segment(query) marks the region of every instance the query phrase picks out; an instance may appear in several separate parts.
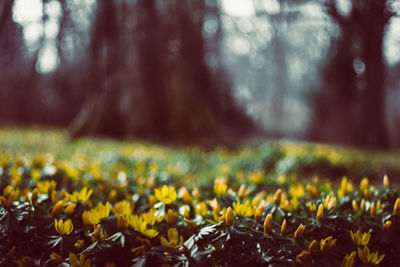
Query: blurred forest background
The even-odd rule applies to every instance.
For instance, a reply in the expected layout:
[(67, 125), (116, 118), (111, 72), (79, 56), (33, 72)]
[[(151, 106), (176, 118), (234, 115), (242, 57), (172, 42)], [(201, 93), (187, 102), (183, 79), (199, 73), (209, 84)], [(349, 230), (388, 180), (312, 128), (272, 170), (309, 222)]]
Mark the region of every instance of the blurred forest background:
[(267, 137), (304, 139), (313, 141), (379, 147), (400, 146), (400, 1), (394, 0), (135, 0), (1, 0), (0, 8), (0, 125), (45, 125), (65, 127), (73, 138), (88, 135), (104, 135), (119, 138), (133, 136), (164, 141), (199, 142), (206, 140), (236, 140), (256, 134)]

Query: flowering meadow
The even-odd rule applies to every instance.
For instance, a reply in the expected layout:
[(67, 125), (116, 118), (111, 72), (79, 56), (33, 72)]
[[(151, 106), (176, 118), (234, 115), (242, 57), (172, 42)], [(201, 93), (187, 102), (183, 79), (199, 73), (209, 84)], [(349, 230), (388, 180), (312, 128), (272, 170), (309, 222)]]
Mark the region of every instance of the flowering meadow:
[(109, 140), (87, 139), (71, 143), (60, 132), (40, 130), (0, 130), (0, 266), (245, 266), (364, 266), (400, 266), (400, 191), (396, 184), (400, 167), (400, 156), (317, 145), (282, 142), (270, 142), (259, 146), (239, 148), (232, 151), (220, 148), (208, 152), (196, 147), (171, 148), (137, 142), (118, 142)]

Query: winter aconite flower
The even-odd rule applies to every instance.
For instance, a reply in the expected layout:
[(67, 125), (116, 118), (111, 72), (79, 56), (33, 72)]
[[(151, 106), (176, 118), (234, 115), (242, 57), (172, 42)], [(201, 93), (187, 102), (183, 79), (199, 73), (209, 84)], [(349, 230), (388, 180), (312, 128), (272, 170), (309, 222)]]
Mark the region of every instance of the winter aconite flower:
[(171, 186), (169, 187), (166, 185), (163, 186), (154, 190), (156, 199), (164, 203), (165, 204), (169, 204), (173, 203), (176, 199), (177, 195), (175, 188), (176, 187)]
[(184, 240), (182, 236), (179, 235), (178, 231), (174, 228), (170, 228), (168, 231), (168, 240), (164, 237), (163, 236), (160, 238), (160, 242), (162, 245), (174, 248), (178, 248), (179, 247), (183, 244)]
[(231, 226), (232, 225), (234, 220), (234, 216), (233, 211), (231, 207), (228, 207), (228, 208), (225, 215), (225, 223), (229, 226)]
[(55, 229), (59, 235), (66, 235), (70, 234), (73, 230), (73, 225), (71, 220), (69, 219), (64, 222), (64, 221), (60, 219), (61, 220), (57, 220), (56, 219), (54, 225)]
[(302, 237), (305, 229), (305, 225), (302, 224), (301, 223), (297, 229), (294, 234), (293, 238), (296, 242), (297, 239)]
[(226, 194), (227, 188), (227, 184), (218, 180), (216, 180), (214, 184), (214, 191), (215, 195), (220, 196), (222, 196)]
[(320, 250), (323, 252), (327, 252), (333, 248), (336, 244), (336, 239), (332, 239), (334, 238), (331, 236), (330, 236), (326, 238), (321, 240), (320, 243)]
[(235, 203), (233, 203), (233, 208), (236, 213), (238, 216), (247, 217), (253, 216), (254, 212), (254, 208), (251, 205), (249, 201), (247, 201), (243, 204), (242, 204), (238, 201)]
[(357, 252), (360, 259), (363, 263), (368, 264), (378, 265), (383, 259), (385, 255), (383, 254), (379, 255), (378, 252), (372, 253), (370, 251), (368, 247), (364, 247), (363, 249), (359, 248), (358, 248)]
[(266, 217), (263, 225), (264, 230), (264, 234), (265, 233), (267, 234), (271, 232), (272, 224), (272, 214), (269, 213)]
[(355, 259), (357, 254), (356, 251), (351, 252), (353, 253), (348, 254), (343, 258), (342, 262), (341, 267), (353, 267), (355, 263)]
[(128, 216), (128, 215), (132, 214), (132, 209), (131, 204), (129, 201), (125, 200), (123, 201), (122, 201), (115, 203), (114, 207), (112, 210), (113, 213), (119, 215), (124, 215)]
[(135, 216), (130, 216), (129, 221), (129, 225), (137, 231), (148, 237), (153, 238), (155, 237), (160, 233), (156, 230), (147, 228), (147, 224), (143, 217), (138, 215), (133, 215)]
[(101, 220), (108, 217), (111, 209), (110, 207), (110, 203), (108, 202), (104, 205), (100, 202), (96, 207), (96, 208), (89, 210), (85, 210), (82, 215), (82, 219), (85, 225), (94, 225), (98, 224)]
[(70, 201), (75, 203), (80, 202), (84, 202), (88, 200), (92, 194), (93, 190), (92, 189), (88, 190), (88, 188), (84, 187), (79, 193), (76, 191), (75, 190), (72, 194), (66, 193), (66, 195), (64, 199), (65, 202)]
[(89, 267), (91, 266), (91, 262), (90, 259), (85, 259), (85, 257), (84, 253), (81, 253), (78, 261), (78, 257), (73, 253), (69, 253), (69, 262), (72, 267)]
[(359, 229), (355, 234), (351, 231), (350, 230), (351, 237), (354, 243), (358, 246), (364, 246), (368, 245), (371, 235), (369, 232), (365, 233), (362, 233)]

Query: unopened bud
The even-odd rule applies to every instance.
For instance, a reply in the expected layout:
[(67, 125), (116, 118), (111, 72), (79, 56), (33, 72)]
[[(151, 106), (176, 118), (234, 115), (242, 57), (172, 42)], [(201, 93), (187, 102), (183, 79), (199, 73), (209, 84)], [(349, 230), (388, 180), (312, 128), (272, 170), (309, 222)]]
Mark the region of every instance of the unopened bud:
[(263, 209), (264, 209), (263, 205), (259, 205), (256, 209), (254, 213), (254, 217), (256, 221), (259, 221), (262, 217), (263, 213)]
[(383, 184), (384, 188), (389, 188), (390, 185), (388, 176), (386, 175), (384, 175), (383, 180)]
[(228, 226), (232, 226), (234, 220), (234, 216), (233, 211), (231, 207), (228, 207), (228, 208), (225, 215), (225, 222)]
[(321, 221), (324, 215), (324, 208), (322, 204), (320, 204), (318, 208), (317, 215), (316, 213), (316, 218), (318, 222), (322, 222)]
[(54, 206), (51, 213), (51, 216), (54, 217), (62, 213), (64, 209), (64, 205), (63, 200), (62, 202), (61, 200), (57, 202)]
[(287, 223), (286, 219), (284, 219), (281, 226), (281, 233), (284, 234), (287, 232)]
[(400, 214), (400, 197), (398, 197), (395, 202), (394, 207), (394, 215), (396, 215)]
[(264, 233), (268, 234), (269, 233), (270, 233), (272, 226), (272, 214), (269, 213), (266, 217), (264, 223), (263, 227), (264, 229)]
[(194, 233), (198, 232), (199, 228), (199, 226), (197, 224), (192, 221), (188, 220), (189, 219), (184, 218), (185, 224), (186, 222), (187, 227), (190, 231)]
[(280, 189), (278, 189), (275, 193), (273, 199), (274, 202), (276, 206), (279, 206), (281, 201), (282, 194), (282, 190)]
[(301, 223), (295, 232), (293, 238), (295, 241), (299, 238), (303, 237), (304, 232), (305, 228), (305, 225), (302, 224)]

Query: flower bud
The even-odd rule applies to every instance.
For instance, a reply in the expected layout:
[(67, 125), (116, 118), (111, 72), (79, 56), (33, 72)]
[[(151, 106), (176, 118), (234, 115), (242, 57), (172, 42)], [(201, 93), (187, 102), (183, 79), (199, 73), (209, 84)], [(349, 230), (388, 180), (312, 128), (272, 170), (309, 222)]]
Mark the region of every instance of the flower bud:
[(51, 216), (54, 217), (62, 213), (64, 209), (64, 205), (63, 200), (62, 202), (61, 200), (57, 202), (54, 206), (51, 213)]
[(232, 226), (234, 220), (234, 216), (233, 211), (231, 207), (228, 207), (228, 208), (225, 215), (225, 222), (228, 226)]
[(74, 213), (76, 205), (75, 203), (70, 203), (65, 209), (64, 211), (66, 215), (72, 215)]
[(125, 231), (128, 227), (128, 222), (127, 218), (123, 215), (118, 215), (117, 220), (117, 229), (122, 232), (123, 231)]
[(297, 229), (294, 234), (293, 238), (296, 242), (297, 239), (302, 237), (305, 229), (305, 225), (302, 224), (301, 223)]
[(256, 221), (259, 221), (262, 217), (264, 208), (263, 205), (259, 205), (256, 209), (254, 213), (254, 217)]
[(383, 184), (384, 188), (389, 188), (390, 185), (388, 176), (386, 175), (384, 175), (383, 180)]
[(356, 201), (354, 199), (352, 202), (352, 206), (355, 213), (356, 212), (359, 210), (359, 207)]
[(32, 191), (31, 200), (32, 204), (35, 205), (36, 205), (36, 204), (38, 197), (39, 192), (37, 188), (36, 188)]
[(336, 239), (332, 239), (334, 238), (331, 236), (330, 236), (326, 238), (321, 240), (320, 243), (320, 248), (322, 252), (327, 252), (333, 248), (336, 244)]
[(281, 233), (284, 234), (287, 232), (287, 223), (286, 219), (284, 219), (281, 226)]
[(64, 261), (63, 260), (62, 256), (55, 252), (52, 252), (50, 255), (50, 259), (55, 262), (55, 263), (60, 264)]
[(187, 227), (190, 231), (194, 233), (198, 232), (199, 228), (199, 226), (197, 224), (192, 221), (188, 220), (189, 219), (184, 218), (185, 224), (186, 222)]
[(360, 205), (360, 208), (363, 213), (366, 211), (366, 206), (365, 199), (363, 198)]
[(392, 221), (389, 220), (385, 222), (383, 226), (384, 231), (385, 230), (388, 230), (391, 226), (392, 225)]
[(269, 213), (266, 217), (264, 223), (263, 227), (264, 229), (264, 233), (268, 234), (269, 233), (270, 233), (272, 226), (272, 214)]
[(310, 253), (307, 251), (303, 251), (297, 255), (296, 258), (296, 262), (301, 264), (302, 265), (307, 264), (305, 263), (309, 262), (310, 258)]
[(394, 215), (396, 215), (400, 214), (400, 197), (398, 197), (395, 202), (394, 207)]
[(320, 204), (318, 208), (317, 215), (316, 213), (316, 218), (318, 222), (322, 222), (321, 221), (324, 215), (324, 208), (322, 204)]
[(308, 248), (310, 253), (315, 252), (319, 252), (320, 248), (319, 250), (319, 245), (317, 241), (315, 240), (313, 240), (310, 244)]
[(376, 214), (376, 207), (374, 202), (373, 202), (370, 207), (370, 212), (371, 216), (375, 216)]
[(169, 226), (172, 226), (176, 224), (178, 217), (178, 213), (174, 212), (172, 209), (168, 209), (166, 217), (166, 221)]
[(156, 200), (154, 196), (155, 195), (149, 195), (148, 198), (148, 202), (150, 207), (152, 207), (156, 204)]
[(273, 201), (277, 207), (278, 205), (279, 207), (281, 200), (282, 194), (282, 190), (280, 189), (278, 189), (275, 193), (273, 197)]

